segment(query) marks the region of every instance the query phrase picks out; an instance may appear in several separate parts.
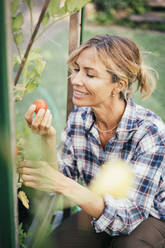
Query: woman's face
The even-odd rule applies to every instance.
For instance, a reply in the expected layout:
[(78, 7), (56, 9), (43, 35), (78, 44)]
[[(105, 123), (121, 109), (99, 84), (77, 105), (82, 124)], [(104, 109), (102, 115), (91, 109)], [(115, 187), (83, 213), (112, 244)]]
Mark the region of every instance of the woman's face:
[(76, 66), (73, 70), (71, 80), (73, 88), (73, 97), (72, 99), (74, 104), (78, 106), (88, 106), (92, 107), (97, 106), (108, 103), (111, 101), (111, 97), (112, 91), (115, 86), (115, 85), (112, 81), (112, 76), (106, 70), (106, 68), (104, 64), (100, 61), (93, 48), (87, 48), (81, 52), (77, 60), (76, 61)]

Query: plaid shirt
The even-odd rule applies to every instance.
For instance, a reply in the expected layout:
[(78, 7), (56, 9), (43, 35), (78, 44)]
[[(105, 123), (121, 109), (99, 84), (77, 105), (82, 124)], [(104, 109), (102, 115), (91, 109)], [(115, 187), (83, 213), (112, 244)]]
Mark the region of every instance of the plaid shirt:
[(90, 107), (76, 107), (72, 112), (69, 117), (64, 133), (62, 134), (63, 146), (62, 152), (59, 160), (60, 166), (60, 171), (72, 179), (77, 180), (80, 178), (83, 185), (87, 186), (90, 182), (97, 174), (101, 165), (105, 162), (112, 159), (122, 159), (129, 163), (136, 176), (135, 185), (130, 192), (127, 199), (114, 199), (111, 195), (107, 194), (104, 198), (105, 204), (105, 208), (101, 216), (97, 219), (93, 218), (92, 222), (96, 232), (100, 232), (104, 231), (113, 236), (124, 234), (128, 234), (134, 230), (144, 219), (148, 218), (149, 214), (159, 219), (165, 220), (165, 126), (159, 117), (149, 110), (135, 104), (132, 99), (128, 99), (126, 108), (121, 120), (116, 131), (116, 135), (108, 141), (104, 149), (102, 148), (99, 137), (99, 134), (95, 124), (95, 116)]

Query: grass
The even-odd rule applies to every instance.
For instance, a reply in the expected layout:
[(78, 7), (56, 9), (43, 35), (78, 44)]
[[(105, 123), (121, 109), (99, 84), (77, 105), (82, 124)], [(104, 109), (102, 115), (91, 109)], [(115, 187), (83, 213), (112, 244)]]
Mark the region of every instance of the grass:
[[(68, 55), (68, 26), (63, 24), (62, 28), (50, 36), (49, 34), (47, 38), (41, 45), (41, 52), (47, 63), (41, 82), (41, 86), (31, 94), (26, 94), (22, 102), (16, 104), (17, 120), (18, 122), (19, 116), (23, 117), (29, 105), (37, 98), (45, 98), (49, 107), (53, 113), (54, 117), (53, 125), (56, 126), (58, 136), (57, 137), (58, 144), (60, 140), (60, 134), (64, 127), (65, 126), (66, 118), (67, 90), (67, 70), (66, 63)], [(151, 32), (115, 26), (95, 26), (85, 25), (84, 41), (97, 34), (115, 34), (128, 37), (135, 41), (139, 46), (142, 51), (149, 51), (144, 57), (144, 60), (151, 66), (158, 71), (160, 79), (157, 84), (157, 88), (151, 97), (144, 101), (141, 98), (134, 90), (133, 97), (137, 103), (149, 108), (161, 117), (165, 122), (165, 97), (164, 99), (165, 85), (164, 81), (165, 75), (165, 45), (164, 47), (165, 39), (165, 34), (155, 32)]]

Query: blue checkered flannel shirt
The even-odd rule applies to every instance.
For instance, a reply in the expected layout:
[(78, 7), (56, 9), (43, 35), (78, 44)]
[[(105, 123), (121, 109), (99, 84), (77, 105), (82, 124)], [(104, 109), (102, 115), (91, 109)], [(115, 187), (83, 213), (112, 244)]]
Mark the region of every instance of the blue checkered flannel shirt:
[(99, 134), (95, 124), (95, 116), (90, 107), (75, 107), (68, 119), (65, 130), (62, 134), (62, 141), (63, 145), (60, 154), (59, 159), (60, 171), (74, 180), (78, 180), (80, 178), (83, 185), (87, 186), (96, 175), (104, 162), (113, 159), (122, 159), (129, 163), (136, 177), (134, 186), (129, 193), (128, 198), (116, 199), (108, 194), (104, 196), (105, 208), (102, 214), (98, 219), (93, 218), (92, 224), (96, 232), (102, 232), (104, 231), (113, 236), (131, 233), (140, 223), (151, 215), (159, 219), (165, 220), (165, 125), (158, 116), (151, 111), (138, 105), (131, 99), (128, 99), (125, 111), (119, 124), (114, 137), (109, 140), (103, 150), (99, 137)]

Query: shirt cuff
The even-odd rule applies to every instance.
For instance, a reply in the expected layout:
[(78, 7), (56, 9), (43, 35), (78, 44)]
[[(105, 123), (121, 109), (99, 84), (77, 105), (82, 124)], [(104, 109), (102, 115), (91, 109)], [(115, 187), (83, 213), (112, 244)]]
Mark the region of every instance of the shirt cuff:
[(114, 219), (116, 215), (116, 201), (113, 197), (109, 195), (105, 195), (104, 198), (105, 206), (104, 210), (102, 214), (98, 219), (94, 218), (93, 217), (92, 223), (94, 228), (97, 233), (105, 231), (106, 232), (109, 234), (111, 233), (109, 228), (106, 227), (110, 227), (112, 223), (113, 224)]

